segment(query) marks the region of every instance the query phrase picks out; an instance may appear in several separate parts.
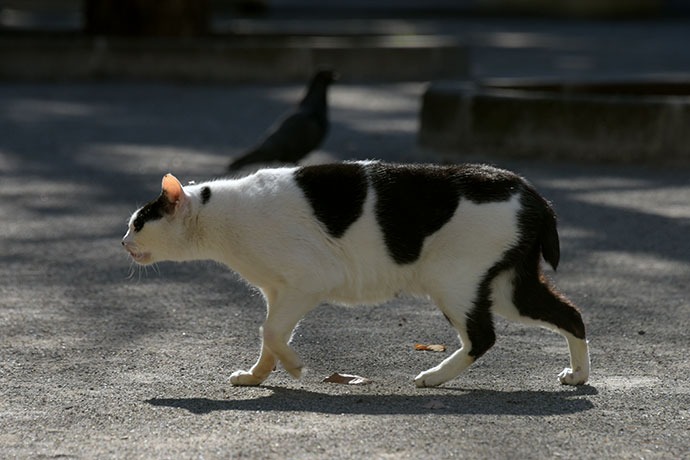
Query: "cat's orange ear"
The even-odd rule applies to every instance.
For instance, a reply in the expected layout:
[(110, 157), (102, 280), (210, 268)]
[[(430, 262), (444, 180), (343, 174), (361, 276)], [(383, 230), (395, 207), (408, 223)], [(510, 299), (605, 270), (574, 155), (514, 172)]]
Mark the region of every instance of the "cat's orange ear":
[(162, 183), (162, 190), (168, 200), (172, 204), (181, 204), (185, 197), (185, 194), (181, 184), (177, 178), (171, 174), (167, 173), (163, 178)]

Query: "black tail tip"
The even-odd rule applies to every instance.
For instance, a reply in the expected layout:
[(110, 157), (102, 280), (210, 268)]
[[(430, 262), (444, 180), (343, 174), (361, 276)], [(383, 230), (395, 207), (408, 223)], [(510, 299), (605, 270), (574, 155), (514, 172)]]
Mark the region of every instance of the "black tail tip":
[(541, 242), (541, 250), (544, 260), (555, 270), (557, 269), (560, 259), (560, 249), (559, 238), (555, 224), (555, 219), (542, 237)]
[(555, 255), (555, 256), (551, 254), (547, 255), (548, 254), (543, 253), (544, 258), (547, 263), (552, 267), (554, 271), (556, 271), (559, 263), (559, 255)]

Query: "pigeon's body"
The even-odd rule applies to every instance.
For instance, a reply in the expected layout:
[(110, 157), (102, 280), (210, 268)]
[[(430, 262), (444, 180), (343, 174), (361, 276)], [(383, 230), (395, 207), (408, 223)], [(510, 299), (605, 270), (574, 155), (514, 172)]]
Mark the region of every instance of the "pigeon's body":
[(328, 86), (335, 79), (332, 71), (320, 71), (312, 79), (306, 94), (295, 110), (284, 117), (260, 144), (241, 157), (233, 161), (228, 167), (228, 171), (236, 171), (249, 164), (278, 162), (283, 163), (295, 163), (312, 151), (320, 146), (327, 134), (329, 126), (328, 118), (327, 95)]

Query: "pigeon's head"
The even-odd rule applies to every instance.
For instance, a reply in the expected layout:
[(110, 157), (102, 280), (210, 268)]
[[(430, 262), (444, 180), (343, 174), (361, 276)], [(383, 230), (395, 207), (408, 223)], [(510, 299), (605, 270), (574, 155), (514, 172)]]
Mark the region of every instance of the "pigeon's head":
[(312, 77), (306, 94), (300, 103), (301, 109), (315, 110), (318, 116), (324, 117), (327, 110), (327, 93), (329, 85), (338, 78), (338, 74), (332, 70), (328, 69), (321, 69)]
[(312, 80), (313, 83), (319, 82), (327, 85), (339, 79), (339, 74), (331, 69), (322, 69), (317, 72), (314, 76)]

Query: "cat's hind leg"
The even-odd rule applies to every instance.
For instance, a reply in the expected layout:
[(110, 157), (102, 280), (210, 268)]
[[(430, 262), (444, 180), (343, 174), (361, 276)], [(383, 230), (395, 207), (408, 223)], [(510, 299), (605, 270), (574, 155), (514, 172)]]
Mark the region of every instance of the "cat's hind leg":
[(479, 297), (469, 296), (470, 289), (466, 289), (452, 296), (447, 296), (434, 299), (437, 304), (451, 324), (458, 332), (462, 347), (437, 366), (419, 374), (414, 380), (417, 387), (430, 387), (439, 385), (455, 378), (493, 346), (495, 339), (494, 327), (488, 302), (488, 294), (482, 295), (481, 288)]
[(530, 324), (536, 324), (558, 332), (563, 335), (568, 344), (570, 356), (570, 367), (563, 370), (558, 376), (561, 383), (569, 385), (580, 385), (586, 383), (589, 377), (590, 367), (590, 362), (584, 324), (578, 309), (567, 300), (554, 291), (540, 273), (529, 274), (523, 273), (517, 277), (515, 270), (511, 269), (503, 272), (494, 279), (492, 291), (493, 295), (493, 308), (495, 312), (508, 319)]

